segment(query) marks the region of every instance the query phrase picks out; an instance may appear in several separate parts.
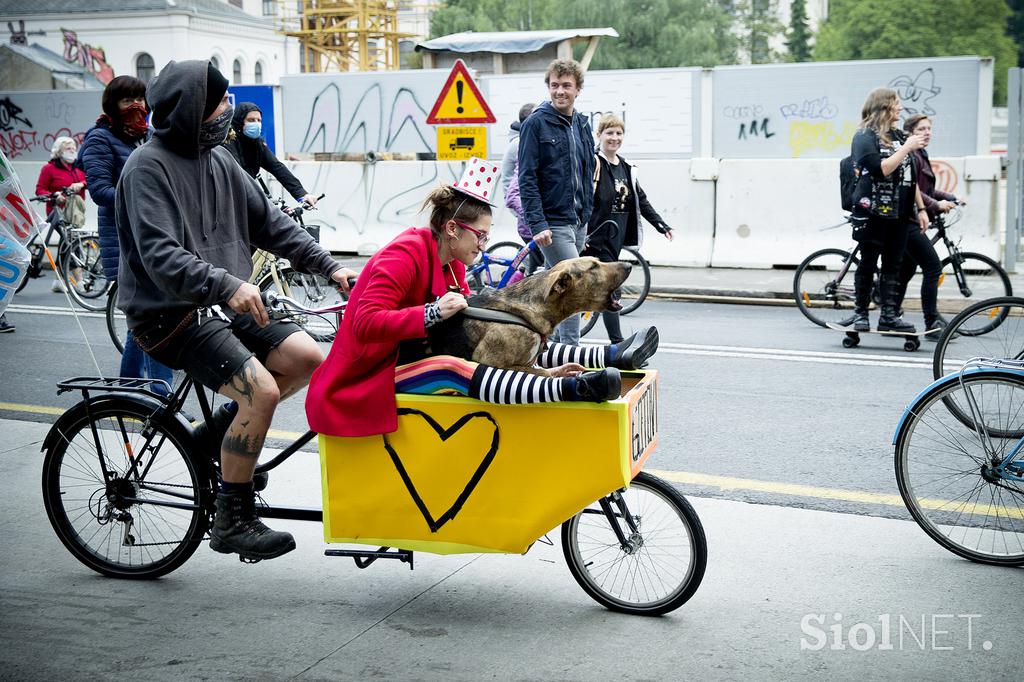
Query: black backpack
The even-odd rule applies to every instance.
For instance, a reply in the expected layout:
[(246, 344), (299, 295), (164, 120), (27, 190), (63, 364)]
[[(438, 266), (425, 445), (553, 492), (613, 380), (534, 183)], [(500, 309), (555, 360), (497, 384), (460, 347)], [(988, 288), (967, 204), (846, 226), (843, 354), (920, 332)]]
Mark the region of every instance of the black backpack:
[(847, 156), (840, 161), (839, 174), (842, 209), (846, 211), (852, 211), (855, 203), (855, 194), (859, 177), (859, 170), (854, 163), (852, 156)]

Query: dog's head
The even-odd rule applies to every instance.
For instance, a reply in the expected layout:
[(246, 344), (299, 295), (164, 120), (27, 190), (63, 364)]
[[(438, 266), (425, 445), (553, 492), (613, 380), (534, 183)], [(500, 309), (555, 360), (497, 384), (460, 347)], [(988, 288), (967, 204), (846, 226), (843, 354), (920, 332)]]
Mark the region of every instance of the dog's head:
[(618, 311), (622, 307), (612, 295), (625, 282), (631, 270), (631, 265), (622, 262), (604, 263), (593, 257), (581, 257), (560, 262), (545, 273), (548, 289), (547, 297), (550, 305), (564, 317), (587, 311)]

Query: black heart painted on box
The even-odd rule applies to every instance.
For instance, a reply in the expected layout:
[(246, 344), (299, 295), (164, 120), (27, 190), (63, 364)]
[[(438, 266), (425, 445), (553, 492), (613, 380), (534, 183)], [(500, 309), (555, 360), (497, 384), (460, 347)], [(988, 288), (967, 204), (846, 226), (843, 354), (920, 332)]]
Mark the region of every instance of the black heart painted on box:
[(424, 502), (402, 461), (401, 457), (392, 446), (386, 434), (383, 435), (384, 445), (413, 500), (420, 511), (432, 532), (436, 532), (448, 522), (455, 518), (491, 464), (497, 452), (499, 443), (499, 428), (493, 417), (488, 412), (476, 412), (464, 415), (447, 429), (443, 428), (429, 415), (419, 410), (408, 408), (398, 408), (398, 415), (417, 415), (427, 422), (440, 437), (443, 443), (474, 419), (481, 418), (490, 421), (493, 427), (492, 439), (488, 450), (461, 492), (451, 506), (440, 516), (435, 518)]

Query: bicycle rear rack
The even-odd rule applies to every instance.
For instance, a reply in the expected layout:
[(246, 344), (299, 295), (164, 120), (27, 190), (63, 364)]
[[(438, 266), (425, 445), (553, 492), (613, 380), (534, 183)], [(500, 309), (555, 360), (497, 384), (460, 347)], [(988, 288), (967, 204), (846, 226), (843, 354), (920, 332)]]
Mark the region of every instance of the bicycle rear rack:
[(377, 550), (362, 550), (328, 549), (324, 552), (325, 556), (352, 557), (357, 567), (361, 569), (366, 568), (378, 559), (394, 559), (409, 564), (410, 571), (414, 569), (413, 552), (409, 550), (393, 549), (386, 547), (381, 547)]
[(149, 387), (153, 384), (162, 384), (169, 394), (172, 388), (163, 380), (118, 377), (75, 377), (57, 383), (58, 395), (70, 391), (81, 391), (84, 397), (88, 399), (89, 391), (100, 392), (111, 392), (143, 394), (154, 398), (162, 402), (167, 402), (167, 397), (155, 392)]

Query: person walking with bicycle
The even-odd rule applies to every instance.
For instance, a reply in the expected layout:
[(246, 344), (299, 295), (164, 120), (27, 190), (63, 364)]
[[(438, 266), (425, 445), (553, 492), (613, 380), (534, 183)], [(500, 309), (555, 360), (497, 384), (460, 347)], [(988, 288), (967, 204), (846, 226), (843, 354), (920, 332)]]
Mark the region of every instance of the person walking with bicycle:
[[(85, 136), (79, 155), (90, 189), (90, 195), (98, 207), (97, 218), (101, 261), (107, 281), (117, 282), (120, 254), (115, 216), (116, 187), (123, 168), (131, 153), (149, 139), (148, 109), (145, 98), (146, 84), (133, 76), (117, 76), (108, 83), (101, 97), (102, 113)], [(173, 373), (170, 368), (151, 358), (138, 347), (133, 334), (130, 329), (124, 341), (119, 376), (126, 377), (148, 378), (173, 384)], [(150, 389), (157, 393), (167, 393), (162, 383), (152, 383)]]
[[(899, 304), (901, 308), (909, 284), (919, 265), (922, 271), (921, 302), (926, 330), (942, 330), (947, 324), (938, 311), (937, 304), (938, 287), (942, 269), (939, 257), (931, 241), (926, 235), (926, 230), (911, 222), (908, 226), (908, 241), (899, 275)], [(967, 204), (964, 200), (936, 188), (936, 177), (926, 150), (932, 138), (932, 122), (926, 114), (915, 114), (906, 119), (903, 129), (912, 136), (917, 135), (924, 139), (921, 148), (910, 153), (917, 171), (917, 184), (930, 222), (934, 222), (939, 215), (950, 211), (958, 204)], [(927, 336), (934, 341), (938, 341), (938, 333)]]
[(354, 272), (340, 265), (290, 218), (274, 207), (222, 146), (233, 118), (225, 78), (208, 60), (169, 62), (148, 85), (147, 98), (152, 107), (153, 139), (128, 157), (116, 190), (115, 217), (122, 251), (119, 272), (119, 303), (140, 347), (167, 366), (183, 370), (205, 386), (234, 401), (234, 408), (221, 407), (200, 441), (219, 444), (221, 483), (209, 546), (216, 552), (238, 554), (244, 559), (270, 559), (295, 548), (292, 534), (268, 529), (256, 515), (253, 473), (277, 404), (304, 387), (323, 357), (315, 342), (295, 323), (269, 320), (258, 287), (246, 281), (252, 272), (251, 249), (255, 245), (287, 258), (298, 268), (327, 276), (345, 291)]
[(251, 177), (256, 178), (262, 168), (275, 177), (296, 201), (304, 202), (310, 206), (315, 206), (319, 197), (307, 191), (302, 184), (270, 150), (262, 136), (262, 113), (258, 106), (251, 102), (241, 102), (235, 109), (231, 124), (232, 130), (224, 145), (231, 153), (239, 164)]
[[(75, 227), (83, 227), (85, 220), (84, 196), (87, 185), (86, 174), (76, 163), (78, 155), (78, 146), (74, 139), (64, 136), (57, 138), (52, 145), (50, 161), (41, 168), (36, 187), (36, 197), (51, 197), (44, 206), (48, 218), (54, 210), (61, 210), (66, 222)], [(51, 288), (54, 293), (64, 293), (65, 287), (56, 275)], [(62, 192), (70, 190), (70, 196)]]
[[(646, 218), (669, 242), (673, 239), (672, 230), (651, 205), (637, 180), (636, 166), (629, 163), (618, 154), (624, 137), (624, 121), (614, 114), (605, 114), (598, 122), (597, 132), (598, 146), (594, 207), (588, 227), (587, 245), (581, 255), (596, 257), (603, 262), (617, 262), (623, 246), (641, 247), (643, 240), (643, 226), (640, 217)], [(602, 318), (611, 343), (623, 342), (619, 312), (604, 311)]]
[(916, 173), (911, 153), (923, 147), (925, 139), (920, 135), (906, 136), (896, 127), (903, 109), (896, 91), (889, 88), (877, 88), (869, 94), (862, 108), (862, 122), (851, 143), (851, 155), (858, 172), (858, 180), (854, 195), (854, 209), (851, 217), (854, 238), (860, 242), (862, 257), (855, 278), (855, 315), (853, 319), (853, 331), (867, 331), (871, 329), (868, 314), (876, 267), (881, 256), (881, 312), (877, 330), (912, 333), (916, 331), (913, 325), (899, 318), (899, 273), (908, 235), (907, 223), (911, 222), (923, 231), (927, 229), (928, 219), (916, 180)]

